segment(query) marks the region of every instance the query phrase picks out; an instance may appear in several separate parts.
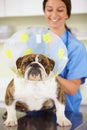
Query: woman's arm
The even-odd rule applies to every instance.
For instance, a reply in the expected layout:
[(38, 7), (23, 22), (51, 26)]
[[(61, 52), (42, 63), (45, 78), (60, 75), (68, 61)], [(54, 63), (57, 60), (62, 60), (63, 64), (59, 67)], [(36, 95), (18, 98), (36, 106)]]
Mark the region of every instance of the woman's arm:
[(58, 81), (65, 93), (69, 94), (73, 96), (77, 91), (80, 87), (81, 83), (81, 79), (71, 80), (67, 80), (59, 76), (57, 76), (57, 79)]

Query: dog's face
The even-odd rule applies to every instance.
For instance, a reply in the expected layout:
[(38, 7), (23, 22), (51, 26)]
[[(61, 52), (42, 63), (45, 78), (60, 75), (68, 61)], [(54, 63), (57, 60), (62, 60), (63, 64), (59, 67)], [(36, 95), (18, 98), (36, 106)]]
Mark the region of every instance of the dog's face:
[(17, 59), (16, 63), (17, 67), (18, 70), (19, 68), (22, 73), (25, 79), (31, 80), (35, 80), (33, 81), (38, 80), (36, 81), (46, 79), (50, 74), (52, 71), (54, 67), (55, 63), (53, 60), (41, 54), (31, 54), (24, 56)]

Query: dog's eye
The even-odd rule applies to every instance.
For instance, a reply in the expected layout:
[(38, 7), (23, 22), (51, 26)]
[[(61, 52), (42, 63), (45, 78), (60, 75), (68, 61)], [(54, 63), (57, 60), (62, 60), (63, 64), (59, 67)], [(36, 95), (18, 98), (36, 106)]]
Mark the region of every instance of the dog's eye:
[(33, 58), (29, 58), (29, 61), (32, 62), (33, 60)]
[(40, 58), (38, 59), (39, 63), (40, 63), (44, 66), (48, 65), (47, 64), (44, 59)]
[(25, 63), (26, 66), (30, 64), (30, 63), (34, 61), (34, 59), (33, 58), (29, 58)]
[(41, 63), (44, 67), (47, 66), (47, 63), (43, 60)]
[(42, 60), (41, 57), (40, 59), (39, 57), (38, 62), (40, 62), (41, 64)]

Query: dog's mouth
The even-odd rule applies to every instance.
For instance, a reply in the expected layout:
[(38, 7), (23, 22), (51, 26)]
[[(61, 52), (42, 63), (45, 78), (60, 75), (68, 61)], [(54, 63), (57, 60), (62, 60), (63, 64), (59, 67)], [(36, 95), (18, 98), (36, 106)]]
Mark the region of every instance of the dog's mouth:
[(28, 80), (35, 80), (33, 81), (37, 80), (36, 81), (42, 80), (41, 70), (39, 68), (35, 68), (33, 67), (29, 70), (28, 75)]
[(25, 78), (28, 80), (39, 81), (43, 79), (43, 70), (39, 64), (35, 63), (34, 63), (30, 65), (26, 68), (25, 74)]

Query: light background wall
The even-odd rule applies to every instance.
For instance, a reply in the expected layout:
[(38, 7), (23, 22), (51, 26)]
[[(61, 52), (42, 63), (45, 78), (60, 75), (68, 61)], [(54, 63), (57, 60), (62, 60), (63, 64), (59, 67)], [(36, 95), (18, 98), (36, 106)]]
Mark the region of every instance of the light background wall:
[[(0, 18), (0, 25), (4, 25), (4, 24), (12, 26), (14, 30), (15, 31), (22, 28), (32, 26), (47, 26), (47, 24), (45, 20), (44, 16), (33, 16), (31, 17), (8, 17)], [(69, 20), (67, 20), (67, 25), (68, 23), (69, 27), (74, 28), (76, 28), (80, 30), (87, 30), (87, 14), (73, 14)]]

